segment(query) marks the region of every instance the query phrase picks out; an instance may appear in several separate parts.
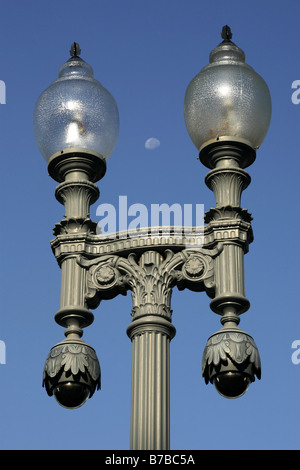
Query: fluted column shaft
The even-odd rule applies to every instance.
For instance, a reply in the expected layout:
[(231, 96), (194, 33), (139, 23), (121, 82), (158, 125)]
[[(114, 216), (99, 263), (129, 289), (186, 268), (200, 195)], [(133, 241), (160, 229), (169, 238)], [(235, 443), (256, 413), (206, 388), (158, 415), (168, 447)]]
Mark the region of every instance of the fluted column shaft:
[(169, 321), (152, 315), (132, 322), (127, 331), (132, 341), (132, 378), (131, 401), (131, 423), (130, 448), (134, 450), (166, 450), (170, 448), (170, 362), (169, 349), (170, 341), (175, 334), (175, 329)]
[(130, 448), (137, 450), (165, 450), (170, 448), (170, 382), (169, 347), (170, 341), (175, 335), (175, 329), (171, 322), (171, 310), (170, 306), (173, 278), (163, 257), (158, 252), (149, 251), (142, 254), (139, 260), (130, 282), (131, 286), (133, 304), (132, 315), (132, 321), (127, 330), (128, 335), (132, 342), (132, 381), (131, 404), (131, 429)]

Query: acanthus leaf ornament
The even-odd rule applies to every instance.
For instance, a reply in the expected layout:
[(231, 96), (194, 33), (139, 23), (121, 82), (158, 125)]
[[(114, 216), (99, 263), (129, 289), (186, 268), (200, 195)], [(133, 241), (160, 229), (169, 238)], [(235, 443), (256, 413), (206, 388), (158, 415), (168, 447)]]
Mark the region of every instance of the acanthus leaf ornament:
[(89, 389), (91, 397), (96, 389), (101, 389), (101, 372), (99, 362), (96, 354), (93, 348), (80, 339), (66, 339), (53, 347), (50, 351), (45, 363), (43, 375), (43, 386), (45, 386), (47, 393), (51, 396), (55, 387), (59, 384), (67, 381), (85, 384)]
[(170, 249), (161, 254), (151, 250), (143, 252), (139, 257), (132, 252), (126, 257), (110, 255), (104, 255), (91, 260), (80, 256), (77, 261), (79, 265), (87, 269), (87, 289), (86, 300), (90, 308), (96, 308), (103, 299), (110, 299), (121, 293), (125, 295), (127, 290), (131, 290), (133, 303), (132, 316), (134, 318), (145, 315), (158, 314), (171, 319), (171, 296), (173, 287), (177, 285), (179, 291), (186, 288), (196, 291), (206, 290), (211, 297), (214, 292), (214, 259), (222, 250), (222, 245), (218, 244), (217, 248), (211, 249), (185, 250), (175, 253)]
[(60, 222), (56, 224), (53, 229), (53, 233), (55, 236), (71, 234), (87, 235), (94, 234), (96, 231), (97, 223), (88, 218), (72, 217), (73, 218), (64, 219)]
[(252, 383), (255, 379), (255, 374), (259, 380), (261, 377), (261, 365), (259, 353), (256, 345), (252, 337), (237, 327), (233, 328), (228, 327), (224, 327), (209, 338), (203, 353), (202, 366), (202, 374), (206, 383), (213, 383), (216, 377), (221, 374), (227, 374), (238, 373), (248, 377)]

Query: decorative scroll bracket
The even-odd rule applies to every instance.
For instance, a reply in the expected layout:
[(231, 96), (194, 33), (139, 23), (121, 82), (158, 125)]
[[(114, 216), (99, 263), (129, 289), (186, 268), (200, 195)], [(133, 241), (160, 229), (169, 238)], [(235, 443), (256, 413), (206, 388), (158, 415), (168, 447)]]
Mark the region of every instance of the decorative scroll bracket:
[(157, 251), (151, 250), (146, 251), (138, 257), (134, 252), (125, 257), (113, 255), (104, 255), (91, 260), (81, 256), (77, 259), (78, 264), (87, 270), (87, 286), (86, 301), (89, 308), (96, 308), (103, 299), (110, 299), (120, 294), (126, 295), (127, 290), (131, 290), (133, 303), (132, 315), (133, 319), (146, 315), (157, 314), (170, 320), (172, 311), (170, 303), (172, 290), (176, 284), (179, 290), (187, 288), (194, 291), (206, 291), (209, 296), (213, 298), (215, 290), (214, 269), (214, 260), (222, 250), (222, 244), (218, 244), (216, 248), (210, 249), (185, 250), (175, 253), (170, 249), (165, 250), (163, 254)]

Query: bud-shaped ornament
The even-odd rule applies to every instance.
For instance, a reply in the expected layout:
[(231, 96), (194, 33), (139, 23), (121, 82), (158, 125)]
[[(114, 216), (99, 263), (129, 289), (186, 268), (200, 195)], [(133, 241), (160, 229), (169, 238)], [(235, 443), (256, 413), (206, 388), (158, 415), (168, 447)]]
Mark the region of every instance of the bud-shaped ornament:
[(261, 377), (261, 365), (259, 353), (256, 345), (252, 337), (237, 327), (228, 328), (224, 327), (208, 339), (203, 355), (202, 366), (202, 374), (207, 384), (210, 382), (214, 384), (218, 392), (223, 396), (227, 398), (237, 398), (243, 395), (248, 389), (251, 383), (255, 381), (255, 374), (259, 380)]
[(80, 339), (74, 339), (70, 340), (66, 339), (59, 343), (52, 348), (46, 360), (43, 375), (43, 383), (49, 396), (54, 395), (56, 400), (62, 407), (72, 409), (82, 406), (94, 393), (96, 389), (100, 389), (101, 383), (101, 375), (99, 362), (96, 354), (93, 348)]

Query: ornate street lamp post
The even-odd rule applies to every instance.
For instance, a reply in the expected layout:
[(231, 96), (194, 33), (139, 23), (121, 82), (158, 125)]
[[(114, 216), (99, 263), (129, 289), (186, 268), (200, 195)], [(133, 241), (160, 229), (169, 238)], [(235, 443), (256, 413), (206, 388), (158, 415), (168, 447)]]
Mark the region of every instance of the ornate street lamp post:
[(232, 35), (229, 26), (224, 26), (222, 32), (223, 42), (210, 53), (209, 63), (191, 82), (186, 91), (184, 107), (185, 121), (191, 139), (199, 151), (200, 161), (211, 170), (206, 177), (206, 185), (214, 191), (216, 206), (206, 214), (207, 231), (213, 235), (214, 240), (219, 240), (222, 244), (222, 251), (215, 260), (214, 271), (215, 291), (210, 306), (213, 311), (221, 315), (222, 329), (209, 338), (203, 357), (203, 374), (206, 382), (213, 382), (220, 393), (228, 397), (235, 397), (243, 394), (254, 379), (255, 373), (260, 379), (260, 361), (258, 352), (252, 338), (238, 328), (239, 315), (247, 311), (250, 305), (244, 291), (244, 263), (243, 258), (253, 237), (250, 223), (252, 219), (250, 214), (240, 206), (242, 192), (250, 184), (250, 177), (244, 169), (254, 162), (257, 150), (265, 138), (270, 123), (271, 113), (271, 100), (269, 90), (265, 82), (245, 61), (245, 53), (231, 41)]
[(65, 339), (52, 348), (45, 364), (43, 382), (48, 393), (66, 408), (78, 408), (100, 388), (100, 366), (94, 349), (81, 339), (83, 329), (94, 321), (90, 309), (95, 309), (101, 301), (131, 291), (133, 304), (131, 323), (126, 331), (132, 343), (131, 449), (169, 449), (170, 419), (169, 345), (176, 332), (171, 320), (171, 296), (173, 288), (205, 291), (211, 299), (210, 308), (221, 316), (222, 328), (209, 338), (203, 354), (203, 373), (206, 383), (211, 382), (222, 395), (232, 399), (242, 395), (256, 376), (260, 379), (260, 361), (257, 348), (252, 338), (238, 327), (240, 314), (249, 309), (249, 302), (245, 296), (243, 258), (252, 240), (251, 215), (240, 206), (241, 194), (251, 181), (244, 168), (252, 164), (268, 129), (271, 112), (271, 102), (268, 88), (263, 79), (245, 63), (244, 53), (231, 40), (230, 29), (226, 26), (222, 31), (223, 42), (210, 53), (210, 62), (192, 81), (186, 91), (184, 110), (188, 132), (199, 153), (200, 161), (210, 169), (205, 182), (215, 195), (216, 207), (206, 214), (202, 247), (197, 244), (197, 232), (179, 227), (158, 228), (154, 238), (152, 228), (141, 229), (138, 233), (117, 233), (114, 240), (97, 236), (95, 223), (90, 220), (89, 209), (100, 194), (95, 182), (104, 177), (107, 160), (112, 152), (118, 136), (119, 120), (117, 106), (112, 96), (94, 79), (92, 68), (81, 59), (78, 45), (74, 43), (71, 49), (71, 57), (59, 70), (59, 77), (38, 99), (34, 114), (34, 130), (38, 147), (47, 161), (50, 176), (60, 183), (55, 192), (57, 200), (65, 206), (65, 218), (55, 226), (52, 248), (62, 272), (60, 308), (55, 316), (56, 322), (65, 328)]

